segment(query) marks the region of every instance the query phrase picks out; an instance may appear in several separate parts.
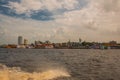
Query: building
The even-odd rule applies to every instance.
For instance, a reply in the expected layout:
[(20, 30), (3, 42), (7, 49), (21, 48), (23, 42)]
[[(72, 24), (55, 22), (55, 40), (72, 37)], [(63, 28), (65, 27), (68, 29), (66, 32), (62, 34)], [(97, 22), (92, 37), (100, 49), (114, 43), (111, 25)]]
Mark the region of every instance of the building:
[(117, 41), (111, 41), (108, 43), (112, 46), (116, 46), (117, 45)]
[(24, 45), (27, 45), (28, 44), (28, 40), (26, 39), (24, 39)]
[(23, 44), (23, 40), (22, 36), (18, 36), (18, 45), (22, 45)]
[(35, 48), (40, 49), (53, 49), (54, 48), (53, 44), (38, 44), (40, 45), (36, 45)]
[(41, 41), (35, 41), (34, 45), (35, 44), (36, 45), (40, 45), (44, 43)]

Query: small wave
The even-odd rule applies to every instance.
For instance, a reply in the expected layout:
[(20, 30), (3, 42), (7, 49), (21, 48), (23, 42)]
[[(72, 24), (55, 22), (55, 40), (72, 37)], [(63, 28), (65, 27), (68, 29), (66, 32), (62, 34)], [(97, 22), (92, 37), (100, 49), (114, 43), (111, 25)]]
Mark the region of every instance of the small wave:
[(66, 71), (63, 69), (47, 69), (46, 71), (42, 72), (35, 72), (31, 73), (23, 71), (19, 68), (17, 67), (10, 68), (4, 65), (0, 64), (0, 80), (49, 80), (60, 77), (70, 77), (70, 74)]

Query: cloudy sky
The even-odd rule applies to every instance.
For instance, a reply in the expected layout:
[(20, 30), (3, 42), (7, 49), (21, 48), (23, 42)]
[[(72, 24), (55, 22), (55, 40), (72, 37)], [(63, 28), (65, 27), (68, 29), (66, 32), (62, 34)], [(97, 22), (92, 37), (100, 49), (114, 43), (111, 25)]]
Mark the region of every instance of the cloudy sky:
[(86, 41), (92, 41), (107, 42), (111, 40), (115, 40), (119, 42), (120, 42), (120, 0), (0, 0), (0, 44), (9, 43), (17, 43), (17, 37), (20, 35), (29, 40), (29, 42), (32, 42), (36, 40), (40, 40), (42, 41), (49, 40), (52, 42), (65, 42), (69, 40), (74, 41), (78, 41), (78, 38), (81, 38)]

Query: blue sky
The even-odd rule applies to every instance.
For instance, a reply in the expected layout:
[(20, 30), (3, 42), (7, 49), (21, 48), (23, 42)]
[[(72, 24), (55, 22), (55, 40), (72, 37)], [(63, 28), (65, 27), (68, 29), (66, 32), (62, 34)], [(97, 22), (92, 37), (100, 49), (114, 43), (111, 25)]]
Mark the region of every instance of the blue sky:
[(84, 40), (89, 41), (93, 41), (106, 42), (111, 40), (115, 40), (119, 42), (120, 42), (120, 36), (119, 38), (120, 32), (120, 5), (120, 1), (118, 0), (115, 1), (113, 0), (67, 0), (0, 0), (0, 44), (9, 43), (17, 43), (17, 37), (20, 35), (29, 40), (29, 42), (32, 42), (36, 40), (40, 40), (42, 41), (49, 40), (53, 42), (64, 42), (69, 40), (74, 41), (78, 41), (79, 38), (82, 38)]

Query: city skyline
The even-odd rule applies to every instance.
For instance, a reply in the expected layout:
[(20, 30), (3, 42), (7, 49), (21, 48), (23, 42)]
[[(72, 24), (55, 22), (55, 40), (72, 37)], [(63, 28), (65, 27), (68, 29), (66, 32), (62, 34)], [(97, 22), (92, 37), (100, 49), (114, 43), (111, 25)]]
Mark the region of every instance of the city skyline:
[(50, 40), (43, 41), (37, 40), (39, 41), (36, 40), (32, 43), (27, 43), (30, 41), (28, 40), (22, 36), (18, 36), (18, 44), (6, 44), (0, 45), (0, 48), (22, 48), (26, 49), (24, 48), (29, 49), (120, 49), (120, 43), (117, 43), (117, 41), (101, 42), (88, 42), (84, 41), (80, 38), (79, 37), (78, 41), (70, 41), (70, 40), (66, 42), (61, 42), (57, 43), (49, 41)]
[(86, 41), (95, 42), (93, 41), (100, 42), (108, 42), (114, 40), (118, 42), (120, 42), (120, 36), (119, 38), (120, 32), (120, 6), (120, 2), (119, 0), (113, 1), (115, 0), (96, 0), (60, 0), (11, 0), (1, 0), (0, 3), (0, 44), (11, 43), (17, 43), (17, 38), (19, 35), (23, 36), (28, 39), (30, 43), (36, 41), (34, 40), (39, 40), (44, 41), (48, 40), (52, 42), (65, 42), (69, 40), (74, 41), (78, 41), (79, 38)]

